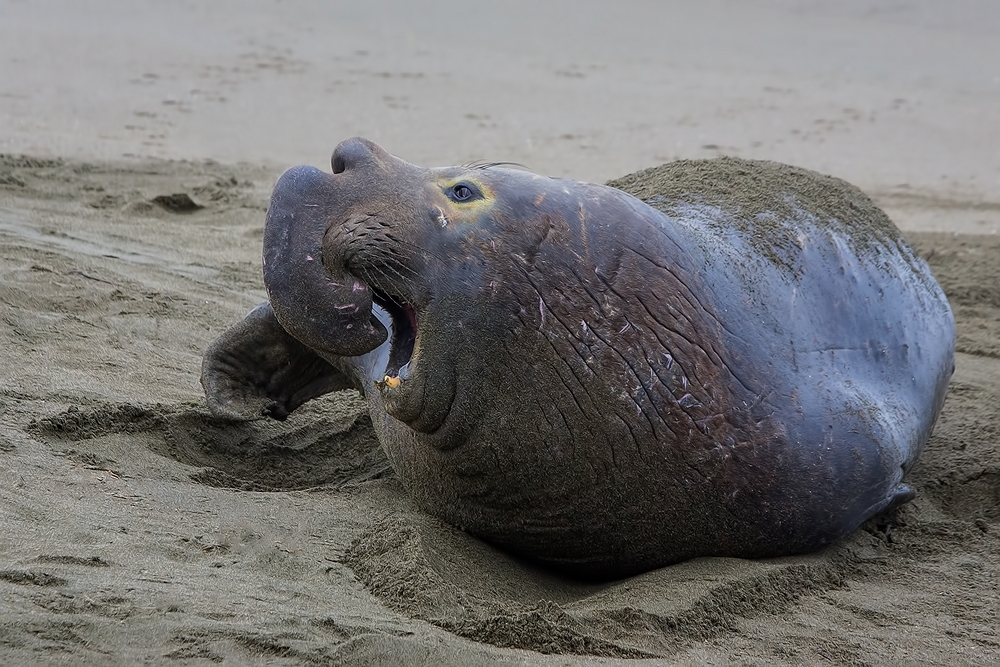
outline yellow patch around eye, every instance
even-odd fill
[[[492,205],[495,197],[495,193],[492,188],[477,180],[468,178],[460,178],[439,182],[443,193],[445,193],[456,185],[462,183],[467,183],[476,187],[483,196],[469,201],[462,201],[456,202],[446,195],[445,197],[450,205],[454,207],[459,211],[465,210],[476,209],[486,206]]]

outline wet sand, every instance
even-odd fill
[[[69,3],[1,3],[0,8],[0,128],[0,369],[0,662],[96,664],[597,664],[646,659],[653,664],[983,664],[1000,658],[1000,203],[1000,78],[994,44],[999,12],[980,3],[904,3],[873,13],[854,3],[700,3],[697,9],[637,1],[611,16],[594,4],[473,8],[442,2],[434,12],[392,2],[320,12],[305,3],[224,3],[167,10],[149,2],[105,3],[100,13]],[[870,192],[927,258],[950,298],[958,323],[957,369],[943,415],[910,480],[919,496],[893,517],[874,522],[822,554],[777,560],[700,559],[618,582],[590,586],[545,572],[426,517],[412,506],[384,460],[357,395],[347,391],[309,404],[283,423],[223,424],[207,414],[198,380],[202,350],[212,338],[264,298],[259,265],[262,220],[270,188],[281,170],[295,163],[323,164],[337,140],[365,134],[413,162],[444,165],[478,158],[516,160],[542,173],[601,181],[674,158],[727,154],[782,160],[841,176]]]

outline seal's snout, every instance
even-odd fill
[[[323,238],[329,228],[332,212],[338,208],[339,191],[330,175],[312,167],[304,166],[290,169],[276,183],[266,217],[262,258],[264,282],[275,317],[286,331],[314,350],[341,356],[356,356],[374,349],[387,338],[387,330],[372,313],[372,296],[369,288],[336,263],[327,266],[324,262]]]
[[[360,137],[355,137],[341,142],[334,151],[331,161],[332,170],[334,174],[341,174],[345,172],[361,169],[377,160],[385,151],[375,143]]]

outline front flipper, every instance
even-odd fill
[[[220,417],[236,420],[252,420],[267,416],[282,420],[303,403],[329,392],[356,387],[350,378],[286,332],[278,322],[269,303],[263,303],[226,331],[208,347],[204,355],[201,380],[211,412]]]

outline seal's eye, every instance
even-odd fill
[[[476,186],[470,183],[464,182],[459,182],[446,191],[447,196],[453,201],[458,202],[466,202],[483,198],[482,194]]]

